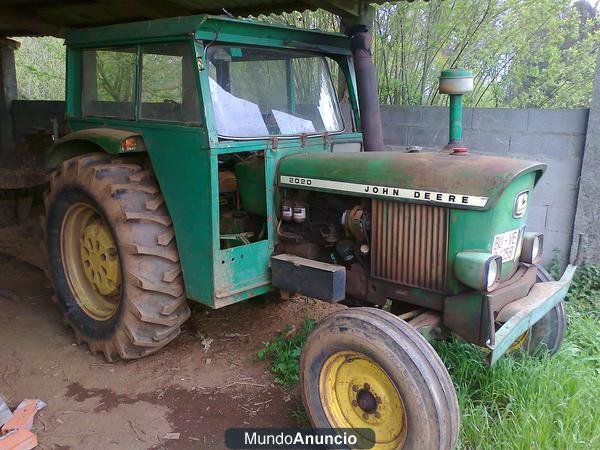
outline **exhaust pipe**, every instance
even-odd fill
[[[361,127],[363,135],[363,145],[364,151],[377,151],[385,149],[383,135],[379,101],[378,94],[378,88],[377,73],[371,57],[372,36],[365,25],[358,25],[347,28],[346,32],[352,39],[351,47],[353,55],[353,59],[356,76],[361,122]]]

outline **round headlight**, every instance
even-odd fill
[[[537,233],[528,232],[524,234],[522,243],[521,256],[521,261],[530,264],[536,264],[539,260],[542,254],[543,250],[543,234]]]
[[[494,259],[489,262],[486,283],[486,287],[488,291],[491,290],[491,289],[496,282],[499,275],[499,271],[498,270],[499,268],[498,259]]]
[[[540,241],[539,236],[536,236],[533,241],[532,243],[531,256],[531,260],[534,261],[539,256],[541,247],[540,245]]]

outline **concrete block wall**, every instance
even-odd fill
[[[463,110],[463,141],[472,151],[478,153],[539,161],[548,164],[548,169],[532,193],[528,215],[528,228],[545,234],[544,264],[549,264],[556,249],[564,262],[570,253],[574,222],[577,206],[578,186],[586,137],[589,109],[554,110],[477,108]],[[382,118],[386,145],[392,150],[402,151],[406,146],[416,145],[428,150],[437,150],[448,142],[448,109],[444,107],[414,107],[382,106]]]

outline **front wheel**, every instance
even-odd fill
[[[564,303],[560,302],[529,329],[513,344],[512,350],[523,350],[528,354],[533,356],[545,354],[551,356],[555,354],[561,348],[564,338],[566,330],[567,322]],[[542,266],[538,266],[537,282],[544,282],[553,281],[552,277]]]
[[[408,324],[390,313],[372,308],[352,308],[335,313],[321,322],[308,337],[303,349],[300,366],[302,399],[312,425],[317,428],[353,428],[361,435],[360,429],[374,430],[373,448],[378,450],[405,449],[450,449],[455,447],[459,428],[459,410],[455,391],[448,373],[436,352],[424,338]],[[366,433],[363,439],[370,439]]]

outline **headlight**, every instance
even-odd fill
[[[498,269],[499,269],[498,265],[495,260],[492,260],[489,264],[488,266],[487,275],[486,287],[488,291],[492,290],[492,289],[498,278]]]
[[[500,256],[488,253],[470,252],[462,252],[457,254],[455,262],[455,276],[462,282],[468,286],[481,291],[491,291],[496,288],[501,274],[502,260]]]
[[[524,234],[521,252],[520,261],[530,264],[535,264],[539,262],[541,258],[543,247],[543,234],[529,232]]]

